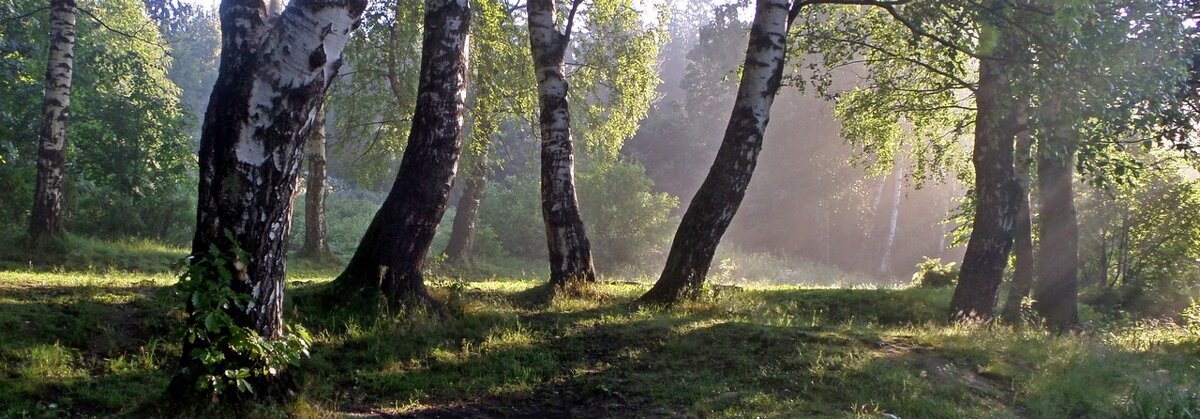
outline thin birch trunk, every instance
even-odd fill
[[[894,178],[893,192],[890,206],[888,227],[884,243],[879,270],[879,274],[888,274],[892,272],[891,260],[898,228],[899,210],[902,196],[904,172],[897,163]]]
[[[758,0],[750,35],[744,67],[736,100],[720,149],[707,177],[693,198],[676,233],[662,274],[656,283],[639,301],[670,304],[681,299],[699,297],[717,246],[739,207],[754,171],[774,99],[780,87],[786,56],[787,37],[790,24],[788,0]]]
[[[35,243],[45,239],[59,237],[65,233],[64,218],[64,198],[63,187],[65,172],[66,127],[69,119],[69,110],[73,71],[73,50],[76,40],[76,0],[50,0],[51,30],[45,82],[42,125],[39,133],[36,187],[29,228],[30,239]]]
[[[482,153],[476,156],[477,161],[467,173],[467,177],[462,194],[456,206],[456,211],[449,240],[443,253],[446,257],[446,263],[451,266],[465,266],[471,264],[473,247],[476,233],[479,210],[485,193],[487,178],[487,153],[486,148]]]
[[[581,1],[575,0],[563,32],[558,30],[555,0],[530,0],[528,4],[530,43],[536,74],[540,108],[541,158],[541,196],[551,275],[550,282],[558,288],[576,282],[593,282],[595,278],[590,246],[580,212],[575,186],[573,145],[567,96],[569,88],[564,72],[565,54],[569,45],[575,11]]]
[[[1014,229],[1014,266],[1013,277],[1007,298],[1002,310],[1002,318],[1011,323],[1015,323],[1021,320],[1022,301],[1028,296],[1034,280],[1034,253],[1032,237],[1032,215],[1030,197],[1032,181],[1033,152],[1033,138],[1028,129],[1023,129],[1016,136],[1016,143],[1014,168],[1020,190],[1019,200]],[[1018,117],[1018,124],[1024,125],[1029,121],[1023,111]]]
[[[327,224],[325,208],[327,193],[327,164],[326,147],[327,143],[325,106],[321,105],[307,144],[307,151],[308,173],[305,198],[305,240],[300,254],[306,257],[320,259],[325,259],[331,256],[327,240]]]

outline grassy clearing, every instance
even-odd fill
[[[547,304],[538,299],[538,280],[494,279],[476,282],[435,281],[457,316],[443,319],[401,313],[362,319],[324,308],[312,298],[335,270],[312,267],[293,280],[287,319],[306,325],[317,337],[312,357],[300,369],[304,389],[298,403],[265,411],[303,416],[361,414],[430,417],[490,416],[669,417],[823,416],[976,417],[1183,417],[1200,413],[1200,340],[1196,331],[1169,324],[1093,324],[1090,333],[1066,337],[996,326],[951,325],[940,321],[949,293],[944,289],[847,289],[764,286],[722,289],[711,301],[669,309],[632,308],[629,304],[646,286],[622,283],[597,286],[588,298],[561,298]],[[110,269],[86,271],[0,270],[0,416],[131,416],[157,405],[177,355],[179,338],[173,331],[180,318],[168,273],[134,273]]]

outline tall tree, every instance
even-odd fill
[[[476,161],[467,169],[466,180],[462,193],[456,205],[456,211],[449,240],[443,253],[446,257],[446,263],[452,266],[461,266],[470,264],[474,243],[480,206],[484,197],[486,188],[488,165],[486,154],[476,156]]]
[[[322,103],[316,116],[307,143],[307,154],[308,172],[305,199],[305,239],[300,254],[306,257],[321,259],[328,258],[331,254],[327,240],[327,227],[325,207],[327,192],[326,124],[326,106]]]
[[[37,168],[37,179],[29,230],[30,237],[34,242],[62,235],[65,231],[63,216],[65,156],[73,71],[73,51],[76,39],[75,25],[76,19],[76,0],[50,0],[51,30],[45,81],[42,126],[39,134]]]
[[[457,205],[449,240],[443,252],[447,263],[453,266],[470,265],[480,211],[492,170],[493,138],[502,133],[502,123],[515,119],[525,119],[520,124],[527,125],[534,120],[533,114],[537,101],[536,93],[526,87],[533,76],[532,57],[524,46],[529,29],[513,15],[520,8],[502,1],[484,1],[476,4],[474,11],[471,68],[471,82],[468,109],[471,140],[464,153],[465,169],[465,181]]]
[[[662,275],[651,289],[639,301],[653,303],[669,303],[699,295],[718,244],[742,201],[754,170],[758,155],[761,150],[772,104],[781,84],[787,49],[787,35],[793,14],[788,0],[758,0],[737,97],[719,150],[709,173],[689,205],[676,232]]]
[[[407,145],[392,189],[369,226],[348,266],[335,282],[339,286],[372,292],[381,291],[391,303],[432,303],[424,282],[422,271],[437,227],[446,208],[460,153],[468,60],[468,50],[471,10],[466,0],[426,0],[420,74],[416,106]]]
[[[229,281],[228,287],[247,301],[242,310],[231,305],[223,308],[234,324],[249,329],[268,340],[281,339],[285,332],[282,315],[286,250],[290,231],[293,195],[298,183],[305,142],[330,81],[339,70],[342,51],[366,4],[366,0],[293,0],[280,16],[272,18],[262,0],[225,0],[221,3],[222,45],[220,68],[202,128],[196,232],[192,244],[193,264],[209,256],[212,248],[229,254],[235,246],[245,252],[234,261],[216,261],[232,278],[222,279],[223,275],[198,279],[207,282]],[[180,368],[170,390],[185,395],[197,390],[195,383],[206,369],[205,356],[213,340],[185,339]],[[195,297],[188,304],[189,324],[204,327],[207,320],[194,315]],[[253,362],[236,354],[224,354],[229,362]],[[262,369],[259,364],[244,367]]]
[[[976,205],[971,234],[961,268],[959,279],[950,303],[951,317],[989,319],[993,316],[1000,286],[1013,241],[1013,234],[1021,189],[1017,182],[1013,164],[1015,136],[1011,72],[1015,70],[1009,62],[1013,45],[1012,38],[1013,28],[1000,19],[1004,6],[992,8],[982,16],[980,35],[979,81],[975,93],[976,110],[975,137],[972,159],[975,170],[974,201]]]
[[[1052,329],[1065,329],[1077,323],[1078,264],[1079,231],[1076,217],[1074,183],[1075,154],[1079,139],[1071,124],[1061,119],[1062,106],[1060,99],[1052,98],[1043,103],[1044,119],[1053,125],[1045,130],[1037,151],[1038,179],[1040,202],[1039,244],[1036,266],[1038,280],[1034,286],[1034,307]]]
[[[595,278],[590,246],[580,212],[575,190],[574,155],[570,123],[570,113],[567,98],[569,87],[564,73],[566,52],[570,45],[575,16],[583,0],[571,0],[572,7],[566,18],[565,28],[560,32],[557,22],[556,2],[552,0],[530,0],[527,5],[531,52],[534,61],[540,107],[542,210],[546,233],[551,275],[550,282],[556,286],[564,286],[574,282],[593,282]]]
[[[1021,321],[1022,301],[1028,296],[1034,281],[1035,262],[1032,235],[1032,213],[1030,195],[1032,183],[1033,159],[1033,140],[1026,111],[1022,105],[1017,123],[1021,127],[1015,141],[1014,168],[1018,184],[1021,188],[1014,228],[1013,263],[1013,276],[1005,304],[1002,309],[1002,318],[1011,323]]]

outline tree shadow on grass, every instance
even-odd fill
[[[858,347],[860,342],[836,334],[734,321],[713,323],[710,317],[673,316],[668,319],[637,320],[626,323],[593,325],[544,343],[544,350],[553,352],[560,361],[556,368],[545,372],[538,382],[525,387],[492,389],[487,394],[436,401],[433,406],[406,412],[403,417],[667,417],[716,411],[739,404],[757,394],[767,394],[782,400],[794,399],[803,393],[803,380],[795,380],[798,369],[807,368],[818,352]]]
[[[522,310],[517,313],[469,315],[432,329],[400,331],[390,336],[367,334],[320,351],[338,355],[341,360],[328,360],[322,374],[338,371],[337,365],[353,365],[359,369],[328,389],[347,388],[357,393],[357,398],[345,393],[324,399],[340,408],[359,413],[413,417],[588,417],[669,416],[691,412],[718,411],[768,400],[784,412],[844,412],[843,405],[833,408],[817,399],[806,401],[803,395],[818,382],[811,371],[832,354],[869,351],[877,336],[862,332],[853,336],[820,327],[773,326],[731,318],[727,310],[633,310],[620,301],[591,309],[563,312]],[[392,411],[378,406],[407,406]],[[506,344],[504,336],[521,335]]]

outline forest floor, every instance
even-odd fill
[[[1067,336],[1049,335],[1033,327],[949,324],[943,320],[950,289],[848,289],[771,286],[720,289],[707,301],[667,309],[635,308],[628,304],[648,286],[630,283],[601,284],[582,297],[542,298],[539,279],[435,280],[433,284],[454,315],[443,317],[404,313],[365,317],[326,307],[319,291],[337,269],[298,266],[291,275],[285,320],[306,327],[315,338],[312,355],[297,368],[303,386],[297,402],[234,414],[246,416],[476,418],[507,417],[903,417],[1194,417],[1200,413],[1200,331],[1166,322],[1122,322],[1092,319],[1083,333]],[[175,277],[159,262],[179,257],[178,251],[146,245],[117,252],[142,253],[143,260],[42,269],[35,264],[0,265],[0,417],[141,416],[158,405],[179,352],[180,299],[172,289]]]

